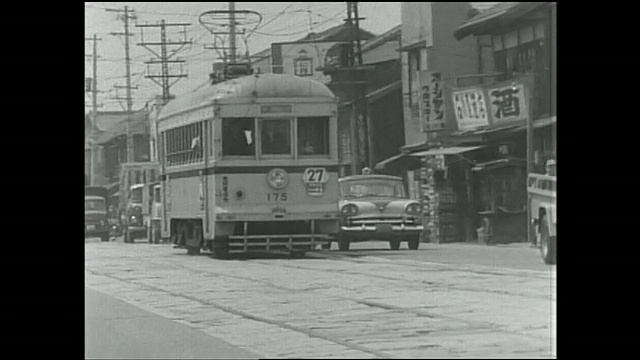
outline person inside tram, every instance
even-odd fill
[[[288,133],[288,126],[280,126],[274,121],[269,122],[265,122],[262,135],[262,150],[263,154],[288,154],[290,151],[290,147]]]
[[[302,147],[301,148],[301,153],[305,155],[313,155],[314,153],[314,149],[309,140],[310,139],[304,139],[304,142]]]

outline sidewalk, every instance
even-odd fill
[[[175,322],[158,315],[148,312],[102,293],[85,288],[85,358],[183,358],[214,358],[229,359],[233,358],[256,359],[260,357],[250,352],[233,346],[223,341],[187,326]]]

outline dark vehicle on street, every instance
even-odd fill
[[[418,201],[409,199],[403,183],[402,178],[388,175],[354,175],[339,179],[340,196],[339,205],[341,216],[340,232],[338,242],[339,250],[348,250],[351,242],[375,240],[388,241],[392,250],[398,250],[401,241],[407,241],[409,248],[415,250],[419,247],[420,237],[423,230],[421,207]]]
[[[108,242],[110,238],[110,228],[107,216],[107,189],[103,187],[89,186],[85,186],[85,238],[90,237],[100,237],[102,242]]]

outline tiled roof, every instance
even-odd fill
[[[461,39],[471,34],[483,33],[495,26],[504,26],[507,22],[517,21],[518,18],[544,5],[553,4],[550,2],[501,2],[480,12],[464,23],[455,31],[454,35],[457,39]]]
[[[378,36],[370,40],[362,46],[362,51],[365,52],[373,49],[397,37],[400,38],[402,25],[400,24]]]

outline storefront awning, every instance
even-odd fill
[[[450,147],[433,149],[406,154],[401,154],[393,156],[376,164],[375,166],[375,170],[380,171],[387,171],[396,172],[399,170],[408,170],[418,168],[420,165],[420,158],[426,156],[449,155],[457,155],[482,148],[485,146],[472,146],[470,147]]]
[[[413,169],[419,167],[420,163],[419,159],[407,154],[399,154],[379,162],[375,165],[374,169],[377,171],[385,171],[394,173],[400,171],[404,169]]]
[[[472,168],[472,171],[478,172],[481,171],[487,171],[511,166],[516,167],[526,167],[527,163],[525,159],[513,158],[506,158],[502,159],[494,160],[483,163],[478,164]]]
[[[454,155],[459,154],[470,151],[476,150],[484,146],[474,146],[472,147],[450,147],[434,149],[412,153],[411,156],[418,157],[428,156],[447,155]]]

